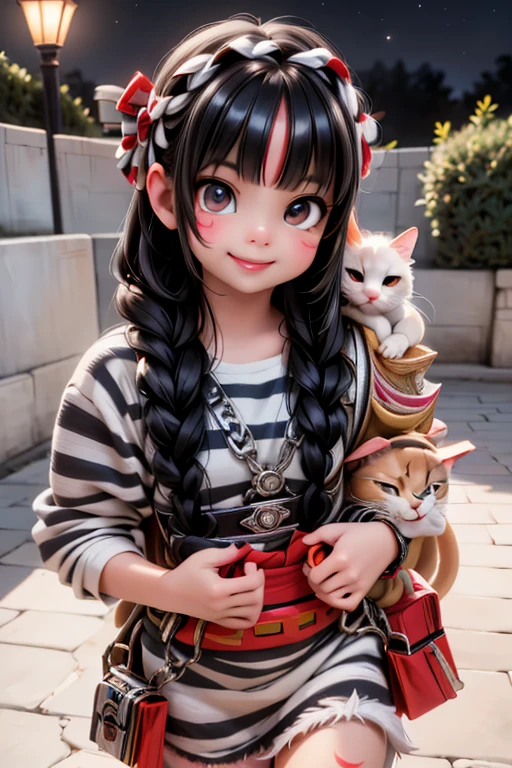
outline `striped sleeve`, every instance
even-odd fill
[[[144,557],[144,537],[139,525],[152,514],[151,498],[152,478],[144,451],[141,408],[135,384],[136,363],[129,348],[109,349],[106,354],[98,355],[98,348],[104,340],[100,339],[79,364],[62,397],[53,434],[51,455],[50,488],[35,499],[33,508],[39,520],[31,531],[46,568],[57,572],[61,583],[72,586],[75,596],[80,599],[96,598],[111,606],[117,599],[99,592],[99,583],[102,570],[111,557],[123,552],[134,552]]]

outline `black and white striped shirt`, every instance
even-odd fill
[[[150,502],[153,485],[151,463],[154,447],[143,429],[142,397],[135,384],[137,360],[125,337],[125,326],[117,326],[105,333],[83,356],[63,393],[53,435],[50,480],[51,487],[36,498],[33,507],[39,519],[32,532],[46,567],[57,572],[62,583],[72,586],[76,596],[101,598],[109,606],[114,599],[99,593],[99,580],[103,567],[115,555],[129,550],[143,555],[144,539],[140,526],[142,519],[154,513]],[[262,361],[240,364],[219,362],[214,369],[216,376],[255,437],[260,463],[276,464],[288,420],[286,401],[286,369],[280,355]],[[201,504],[204,510],[242,505],[244,492],[250,487],[251,473],[245,462],[237,459],[228,449],[221,431],[210,416],[207,431],[207,447],[197,457],[208,472],[201,493]],[[286,472],[287,483],[295,493],[303,488],[305,481],[298,452]],[[164,500],[157,485],[154,497],[155,505]]]

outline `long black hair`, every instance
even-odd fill
[[[238,173],[245,179],[259,184],[271,128],[282,99],[286,105],[290,130],[288,149],[278,181],[279,188],[295,189],[313,166],[323,191],[333,185],[334,203],[313,264],[303,275],[273,290],[273,304],[284,313],[289,341],[288,369],[289,375],[288,408],[293,404],[299,430],[304,436],[301,452],[302,467],[308,482],[303,504],[308,528],[313,528],[328,515],[332,504],[323,484],[331,468],[331,448],[346,436],[347,418],[341,399],[351,383],[351,370],[341,354],[344,338],[340,305],[342,262],[348,224],[360,182],[361,171],[354,120],[337,94],[335,84],[310,67],[286,61],[290,55],[324,46],[341,58],[333,44],[314,30],[276,20],[262,24],[257,19],[246,15],[201,28],[183,41],[158,66],[154,87],[160,97],[176,93],[184,79],[172,77],[178,66],[199,53],[212,53],[241,35],[250,35],[256,42],[270,39],[279,45],[280,53],[270,59],[248,59],[234,53],[177,117],[166,123],[167,150],[156,148],[156,157],[174,183],[178,229],[170,231],[155,216],[145,189],[134,192],[122,237],[112,259],[112,272],[120,284],[116,291],[116,307],[128,322],[127,341],[142,359],[137,371],[137,387],[145,394],[144,421],[155,448],[152,470],[162,492],[168,489],[174,529],[180,533],[202,535],[199,493],[206,473],[196,457],[204,445],[207,424],[202,386],[211,363],[200,336],[214,319],[202,284],[201,267],[187,243],[189,231],[201,239],[194,217],[194,192],[197,173],[207,165],[221,163],[236,144]]]

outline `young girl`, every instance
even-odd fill
[[[358,616],[362,599],[381,575],[392,575],[408,553],[405,539],[389,523],[343,523],[342,457],[365,435],[371,397],[368,347],[363,332],[340,315],[342,256],[348,231],[356,231],[353,209],[361,178],[367,175],[375,127],[337,49],[313,29],[245,16],[200,28],[159,64],[155,86],[138,72],[118,105],[126,115],[120,167],[136,189],[112,267],[118,281],[117,308],[128,323],[109,330],[85,353],[63,395],[53,438],[51,488],[33,503],[39,520],[32,531],[45,563],[80,598],[102,599],[109,606],[119,599],[148,606],[142,641],[143,670],[148,677],[164,663],[162,632],[171,611],[189,617],[173,639],[173,652],[182,659],[190,657],[199,618],[207,621],[200,660],[162,689],[169,701],[165,755],[165,767],[218,766],[296,768],[303,766],[389,768],[396,753],[412,750],[388,691],[383,647],[377,635],[343,635],[337,624],[342,610]],[[309,546],[321,540],[334,546],[331,556],[313,568],[304,565]],[[428,428],[429,415],[419,411],[415,424],[408,416],[407,429]],[[390,433],[401,432],[400,417],[390,414]]]

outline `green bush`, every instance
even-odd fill
[[[486,96],[470,119],[471,123],[450,134],[450,123],[436,123],[437,146],[433,152],[430,161],[425,162],[425,172],[419,177],[423,184],[424,198],[416,203],[426,205],[425,215],[430,218],[432,235],[437,238],[436,266],[444,268],[463,268],[467,269],[512,267],[512,115],[507,119],[496,119],[493,113],[498,106],[491,103],[491,96]]]
[[[44,103],[41,77],[32,77],[25,69],[14,63],[10,63],[5,53],[0,51],[0,122],[27,127],[44,128]],[[63,132],[67,134],[94,137],[102,137],[102,129],[89,114],[89,110],[82,107],[80,98],[72,99],[69,94],[69,89],[68,85],[62,85],[60,89],[63,126]]]

